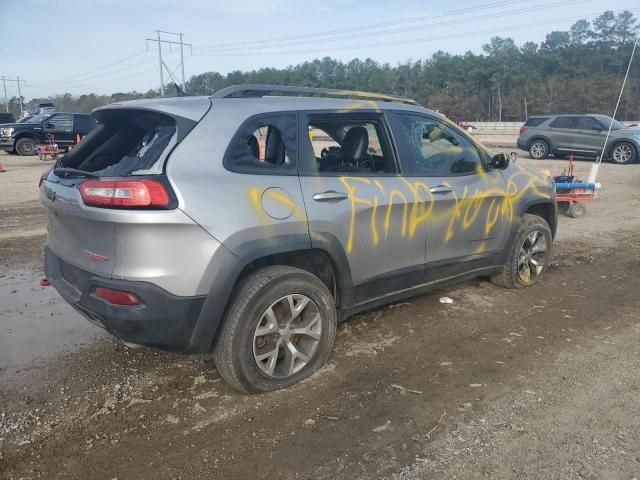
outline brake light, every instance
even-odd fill
[[[139,300],[133,293],[101,287],[97,287],[95,291],[96,296],[103,299],[112,304],[119,305],[128,306],[132,306],[139,305]]]
[[[50,168],[46,168],[41,175],[39,179],[38,186],[39,189],[41,187],[43,182],[49,174],[52,169],[51,166]]]
[[[528,127],[523,126],[521,128],[520,126],[519,134],[522,135],[526,132],[527,128]]]
[[[140,180],[90,180],[83,182],[80,186],[80,191],[83,202],[87,205],[101,207],[167,207],[170,202],[170,197],[164,185],[156,180],[146,179]]]

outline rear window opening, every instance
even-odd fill
[[[93,173],[101,177],[118,177],[138,175],[153,175],[162,174],[165,160],[179,139],[179,127],[176,119],[171,116],[156,112],[145,110],[121,109],[104,109],[95,113],[100,124],[90,133],[69,153],[60,159],[57,167],[70,168]]]

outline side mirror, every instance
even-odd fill
[[[50,122],[45,122],[44,124],[44,128],[46,128],[53,129],[55,125]]]
[[[498,169],[503,170],[507,168],[511,160],[515,154],[513,151],[512,154],[508,155],[504,153],[500,153],[493,156],[489,165],[491,169]]]

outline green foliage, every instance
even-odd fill
[[[245,72],[234,71],[224,75],[217,72],[208,72],[192,76],[186,87],[190,94],[208,95],[226,86],[243,83],[262,83],[360,90],[408,96],[455,119],[519,121],[525,119],[525,96],[528,115],[559,112],[586,112],[612,114],[638,29],[636,18],[628,10],[617,15],[607,10],[591,23],[585,20],[577,21],[567,32],[555,31],[549,33],[541,46],[529,41],[519,48],[511,38],[495,37],[482,47],[484,54],[478,55],[468,52],[460,56],[439,51],[427,59],[397,65],[381,64],[369,58],[344,62],[327,57],[290,66],[284,69],[266,68]],[[46,99],[34,99],[31,103],[51,99],[59,110],[85,112],[105,103],[158,96],[158,92],[151,90],[145,93],[115,93],[110,96],[84,95],[77,97],[66,94]],[[623,120],[640,120],[640,58],[635,59],[617,117]]]

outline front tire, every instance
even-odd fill
[[[30,138],[21,138],[16,141],[14,149],[17,154],[23,156],[28,156],[35,155],[35,142]]]
[[[631,164],[636,162],[637,156],[637,151],[634,145],[627,142],[622,142],[615,145],[611,151],[609,157],[612,162],[619,164]]]
[[[337,328],[337,316],[333,297],[323,282],[312,274],[297,268],[272,265],[251,274],[238,286],[218,337],[212,357],[220,374],[233,388],[243,392],[265,392],[288,387],[309,376],[326,362],[332,350]]]
[[[542,218],[536,215],[524,214],[521,224],[510,250],[508,258],[500,273],[490,278],[492,282],[506,288],[522,288],[532,286],[540,282],[549,262],[551,250],[551,230],[548,223]]]
[[[550,152],[550,149],[548,144],[545,140],[537,139],[531,142],[529,147],[529,151],[531,158],[538,160],[542,160],[547,158]]]

